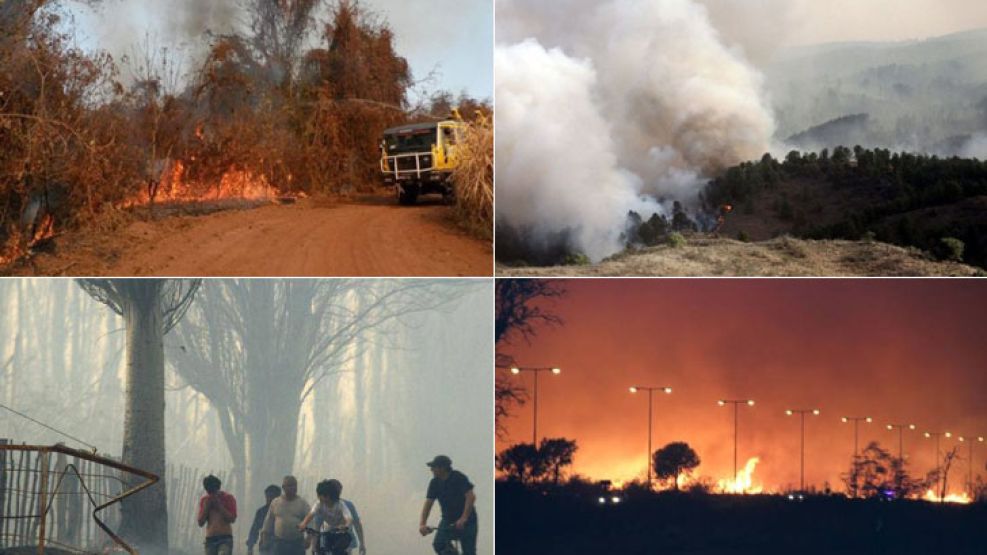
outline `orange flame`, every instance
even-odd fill
[[[957,494],[948,492],[942,501],[947,503],[968,504],[972,502],[972,500],[967,493]],[[940,498],[936,491],[930,488],[925,493],[922,498],[924,500],[937,503],[940,502]]]
[[[54,235],[54,217],[50,214],[45,214],[32,239],[29,244],[31,247],[37,243]]]
[[[717,485],[717,490],[722,493],[730,493],[734,494],[743,493],[755,494],[763,492],[763,486],[759,484],[754,485],[753,476],[756,466],[760,461],[759,457],[751,457],[746,463],[744,467],[738,471],[736,477],[732,479],[727,478],[718,480]]]
[[[273,201],[278,195],[278,191],[263,177],[246,170],[238,170],[232,167],[223,175],[218,184],[199,183],[185,178],[185,164],[181,161],[176,161],[164,170],[154,197],[155,203],[189,203],[233,199],[253,201]],[[147,205],[151,202],[150,191],[143,190],[138,194],[123,202],[121,206],[125,208]]]
[[[31,249],[39,243],[49,238],[54,236],[54,216],[49,213],[44,213],[40,222],[25,245],[21,245],[20,241],[15,238],[20,236],[16,235],[12,246],[6,253],[0,252],[0,266],[11,263],[22,257],[31,253]]]

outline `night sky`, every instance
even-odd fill
[[[629,393],[628,386],[672,386],[672,395],[655,395],[653,450],[671,441],[687,441],[703,460],[696,474],[715,479],[730,477],[733,469],[733,409],[716,405],[718,399],[755,399],[755,407],[740,407],[739,465],[752,456],[761,457],[753,481],[773,491],[799,483],[799,417],[786,417],[785,408],[819,408],[822,415],[806,418],[806,484],[821,488],[827,480],[835,490],[844,490],[840,475],[849,468],[853,449],[853,425],[840,423],[840,416],[872,416],[874,424],[860,424],[860,447],[875,439],[897,455],[897,435],[884,428],[887,423],[915,423],[919,429],[905,434],[905,453],[912,475],[922,476],[935,465],[935,441],[922,437],[922,431],[949,431],[955,434],[987,435],[987,342],[983,324],[987,309],[987,280],[622,280],[564,280],[568,295],[550,307],[564,319],[563,327],[541,329],[529,346],[520,341],[500,348],[514,355],[520,366],[561,366],[561,376],[539,376],[539,437],[572,437],[579,445],[572,471],[596,479],[628,480],[644,476],[647,445],[647,397]],[[498,451],[513,443],[532,440],[532,404],[528,402],[505,421],[508,437],[498,440]],[[967,448],[964,444],[950,476],[950,491],[961,491],[967,475]],[[974,446],[975,473],[984,474],[987,442]],[[953,440],[943,440],[943,450],[958,444]],[[526,384],[531,385],[531,374],[521,374]]]

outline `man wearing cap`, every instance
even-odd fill
[[[475,501],[473,485],[463,473],[452,469],[452,460],[444,455],[439,455],[426,464],[432,471],[433,477],[429,484],[421,515],[419,531],[423,536],[429,533],[427,521],[434,502],[438,500],[441,511],[441,519],[433,544],[434,551],[439,554],[450,540],[458,537],[464,555],[476,555],[477,519],[474,509]]]

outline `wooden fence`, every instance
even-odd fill
[[[119,530],[121,505],[117,502],[94,514],[96,508],[147,479],[61,450],[24,450],[0,438],[0,550],[21,546],[37,546],[43,537],[44,544],[75,551],[99,553],[114,545],[112,538],[97,525],[96,517],[115,533]],[[196,524],[197,502],[203,493],[202,478],[211,472],[225,483],[229,473],[221,471],[204,472],[182,465],[168,465],[164,479],[167,495],[170,550],[174,552],[201,553],[203,532]]]
[[[47,544],[73,549],[100,551],[114,542],[98,525],[93,515],[95,508],[144,480],[100,463],[57,451],[23,450],[7,450],[8,441],[0,440],[0,548],[37,545],[43,536]],[[113,504],[98,513],[98,518],[112,530],[118,528],[120,517],[119,504]]]

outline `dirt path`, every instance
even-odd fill
[[[151,222],[136,221],[111,234],[73,234],[58,238],[51,253],[42,253],[8,271],[17,274],[90,276],[95,275],[137,276],[489,276],[493,272],[491,243],[471,238],[453,225],[450,208],[428,198],[415,207],[397,206],[392,197],[373,196],[350,202],[331,203],[306,200],[294,205],[272,205],[246,210],[230,210],[203,216],[174,216]]]

